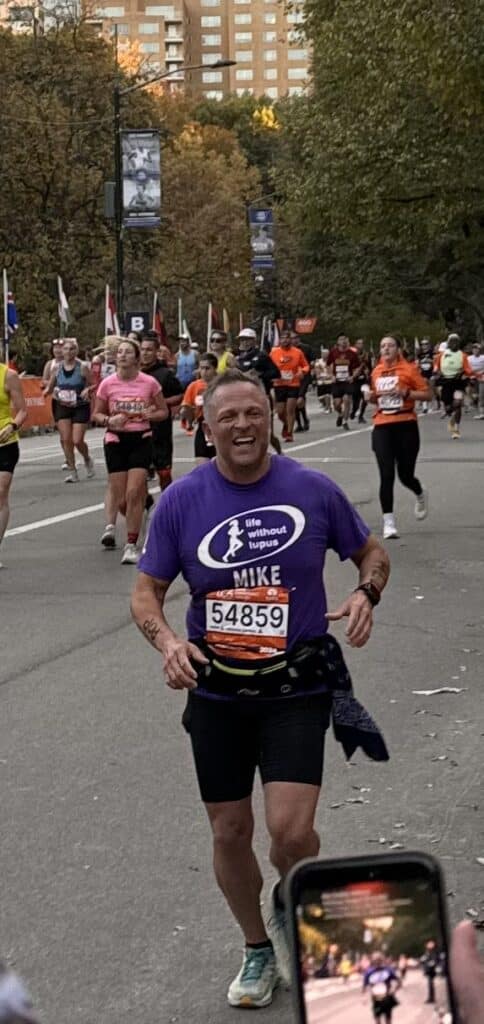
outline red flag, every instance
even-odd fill
[[[162,345],[168,346],[168,341],[163,312],[158,301],[158,294],[156,291],[154,294],[153,310],[152,325],[152,329],[156,331]]]
[[[105,298],[105,335],[119,335],[120,332],[114,297],[111,292],[109,285],[106,285]]]
[[[212,330],[216,330],[221,329],[221,320],[218,312],[213,305],[211,311],[211,324]]]

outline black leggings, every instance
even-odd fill
[[[380,476],[380,487],[379,496],[383,514],[393,513],[393,495],[396,467],[401,483],[416,495],[422,494],[422,486],[414,474],[420,444],[418,424],[414,421],[375,426],[372,435],[372,446],[378,465]]]

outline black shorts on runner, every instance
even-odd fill
[[[256,768],[258,767],[263,785],[270,782],[291,782],[320,786],[322,782],[325,736],[330,720],[331,698],[324,694],[318,694],[270,700],[230,701],[211,699],[190,692],[182,722],[190,736],[201,797],[205,803],[235,801],[247,798],[252,792]]]
[[[331,395],[332,391],[332,386],[329,382],[328,384],[317,384],[317,394],[318,398],[328,395]]]
[[[89,423],[91,415],[91,408],[90,403],[83,403],[76,406],[65,406],[57,401],[54,416],[56,422],[67,419],[76,424],[85,424]]]
[[[117,433],[118,441],[104,442],[104,451],[108,474],[123,472],[127,472],[132,469],[144,469],[148,471],[153,463],[152,437],[144,432],[131,432],[127,431]]]
[[[346,396],[352,396],[354,390],[353,386],[353,382],[349,381],[344,381],[340,382],[334,382],[332,385],[331,392],[334,399],[341,399]]]
[[[299,386],[295,387],[290,387],[280,386],[274,388],[275,399],[276,403],[284,403],[290,399],[297,399],[299,395]]]
[[[167,470],[172,468],[173,458],[173,440],[171,436],[163,439],[153,439],[152,446],[152,463],[156,470]]]
[[[0,445],[0,472],[11,473],[12,475],[19,459],[19,446],[18,442],[10,442],[12,443]]]
[[[458,379],[446,380],[445,378],[441,378],[439,382],[441,389],[441,399],[445,407],[453,405],[454,397],[456,391],[460,391],[464,394],[468,381],[463,379]]]
[[[216,454],[215,446],[207,442],[203,428],[201,424],[199,424],[195,433],[194,442],[194,453],[196,458],[212,459]]]

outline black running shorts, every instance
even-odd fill
[[[335,400],[341,399],[345,396],[352,396],[354,391],[353,383],[350,381],[337,382],[332,383],[332,395]]]
[[[104,442],[104,451],[108,474],[123,472],[128,472],[132,469],[144,469],[148,471],[153,463],[152,439],[151,434],[147,435],[143,432],[131,432],[127,431],[117,433],[118,441]]]
[[[65,406],[57,401],[55,403],[55,421],[64,420],[69,420],[75,424],[88,424],[91,417],[91,410],[90,403],[84,403],[74,406]]]
[[[197,776],[202,799],[206,803],[243,800],[252,794],[255,772],[258,767],[263,785],[270,782],[289,782],[309,784],[320,787],[322,780],[325,737],[330,718],[331,698],[324,694],[268,700],[230,701],[210,699],[190,692],[182,722],[191,739]]]
[[[208,444],[201,424],[199,424],[195,433],[194,440],[194,453],[196,458],[200,458],[211,459],[215,457],[216,453],[215,446],[212,444]]]
[[[11,443],[0,445],[0,472],[4,472],[12,475],[19,459],[19,446],[18,442],[11,442]]]
[[[169,437],[158,439],[154,439],[152,446],[152,454],[153,464],[156,470],[167,470],[172,468],[173,460],[173,438],[168,436]]]
[[[275,399],[276,403],[286,403],[287,399],[292,399],[296,400],[299,395],[299,386],[293,387],[280,386],[274,387],[274,391]]]
[[[445,407],[449,407],[453,405],[456,391],[464,393],[469,381],[459,378],[448,379],[442,378],[439,382],[441,386],[441,399]]]

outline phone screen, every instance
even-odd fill
[[[306,1024],[351,1024],[377,1021],[386,1024],[453,1024],[447,977],[447,951],[440,902],[438,876],[426,875],[404,878],[404,865],[400,865],[400,878],[370,879],[314,887],[315,875],[300,887],[295,910],[299,968]]]

